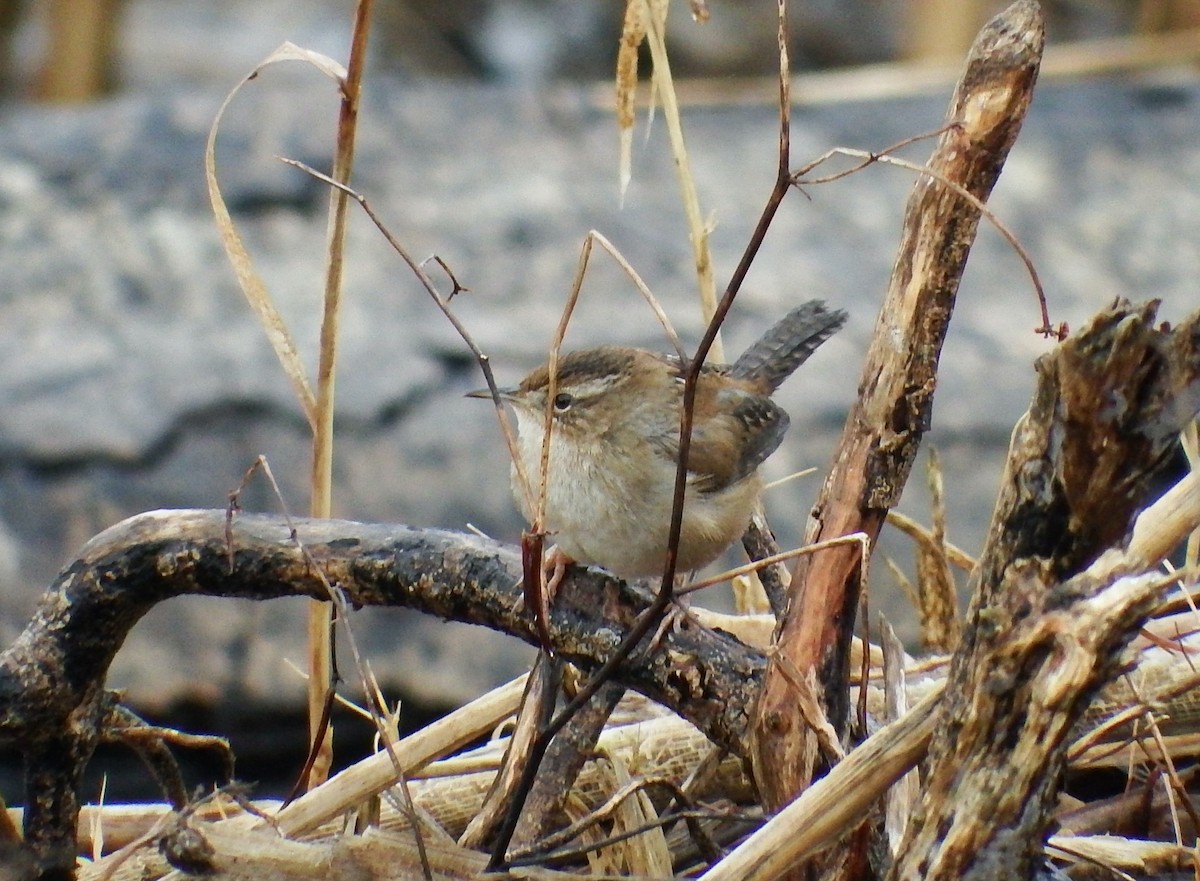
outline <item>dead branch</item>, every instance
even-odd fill
[[[973,599],[961,647],[952,660],[948,688],[938,713],[924,796],[891,876],[898,879],[980,879],[1030,877],[1039,862],[1065,764],[1068,736],[1101,684],[1118,672],[1123,648],[1144,622],[1169,579],[1147,569],[1156,563],[1137,542],[1125,554],[1109,549],[1124,546],[1155,478],[1161,477],[1178,433],[1200,408],[1200,312],[1173,331],[1154,327],[1157,302],[1135,306],[1120,300],[1077,335],[1037,362],[1039,382],[1031,408],[1014,432],[1000,496],[974,583]]]
[[[835,459],[805,537],[806,544],[863,531],[874,541],[888,511],[901,495],[921,440],[931,421],[938,361],[961,276],[979,220],[979,211],[938,180],[952,181],[982,201],[989,194],[1020,129],[1036,77],[1043,41],[1042,14],[1033,0],[1019,0],[980,31],[948,111],[951,126],[941,138],[928,165],[940,180],[923,177],[916,183],[906,210],[902,241],[862,375],[860,397],[848,417]],[[755,773],[769,810],[779,809],[807,785],[818,762],[818,746],[797,711],[794,690],[782,672],[787,666],[817,677],[822,706],[836,729],[843,732],[848,713],[849,648],[859,595],[859,557],[857,549],[838,548],[798,562],[788,612],[782,623],[777,653],[769,669],[755,723]]]
[[[1174,429],[1200,410],[1200,311],[1173,332],[1151,328],[1154,304],[1135,308],[1120,302],[1039,363],[1039,386],[1031,409],[1015,435],[1002,502],[995,515],[989,553],[1014,554],[1021,545],[1077,557],[1070,580],[1054,583],[1052,558],[1029,555],[1000,566],[1005,582],[979,590],[989,600],[973,604],[969,625],[951,670],[953,696],[928,694],[904,716],[876,733],[703,876],[704,881],[774,881],[822,850],[867,816],[886,788],[920,761],[931,738],[936,738],[917,811],[888,879],[1002,879],[1034,877],[1029,868],[1041,857],[1049,811],[1060,784],[1067,734],[1085,711],[1097,687],[1117,670],[1120,649],[1144,621],[1171,577],[1149,570],[1200,523],[1200,481],[1186,477],[1131,525],[1153,478],[1162,474]],[[1080,492],[1093,481],[1081,461],[1068,464],[1063,456],[1084,441],[1096,452],[1092,467],[1109,476],[1126,501],[1116,505],[1101,492]],[[1124,552],[1096,544],[1097,531],[1130,542]],[[1074,541],[1028,543],[1028,536],[1050,537],[1059,530],[1079,536]],[[1123,528],[1091,521],[1116,515],[1124,518]]]
[[[19,750],[26,756],[26,840],[44,868],[73,866],[79,785],[114,701],[103,685],[110,664],[132,626],[157,603],[183,594],[267,599],[296,595],[328,600],[327,584],[342,592],[349,604],[406,606],[439,616],[502,630],[536,645],[537,637],[519,602],[520,561],[514,548],[461,533],[327,520],[291,520],[260,515],[238,515],[227,527],[225,511],[158,511],[132,517],[94,538],[47,592],[26,630],[0,657],[0,746]],[[669,635],[662,650],[626,662],[615,680],[675,709],[735,754],[745,755],[750,705],[766,659],[729,636],[694,626]],[[651,600],[650,594],[594,571],[575,573],[556,601],[550,621],[561,656],[589,668],[604,662]]]

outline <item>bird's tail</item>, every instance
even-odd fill
[[[848,317],[844,310],[827,308],[823,300],[811,300],[791,310],[744,353],[730,368],[729,375],[764,383],[772,392],[805,361],[812,355],[819,346],[843,326]]]

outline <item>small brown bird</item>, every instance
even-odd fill
[[[660,575],[664,569],[678,455],[680,414],[684,381],[678,358],[630,347],[603,346],[566,353],[557,362],[544,524],[564,556],[578,563],[595,564],[625,578]],[[779,385],[846,321],[847,314],[814,299],[793,309],[731,365],[705,365],[698,379],[677,570],[684,573],[710,564],[745,531],[762,488],[758,467],[778,447],[789,424],[788,414],[769,398]],[[517,387],[500,389],[501,398],[511,404],[517,417],[520,454],[535,495],[538,490],[549,377],[548,364],[528,374]],[[526,518],[533,519],[513,466],[513,493]],[[486,389],[470,397],[491,397]]]

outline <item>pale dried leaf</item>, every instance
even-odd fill
[[[627,0],[616,66],[616,113],[619,136],[619,187],[622,201],[631,178],[632,154],[632,134],[636,119],[635,102],[638,77],[638,51],[645,38],[647,25],[644,0]]]
[[[903,646],[889,622],[882,617],[879,622],[881,640],[884,656],[884,667],[886,722],[895,721],[908,712],[908,696],[904,679],[906,656]],[[889,788],[885,797],[885,840],[894,859],[897,855],[906,829],[920,799],[920,773],[915,767]]]
[[[281,364],[299,399],[306,418],[314,428],[316,400],[293,339],[265,284],[254,268],[252,260],[235,226],[217,182],[215,152],[216,136],[224,113],[240,89],[268,66],[285,61],[300,61],[310,64],[342,86],[346,72],[338,62],[319,53],[285,42],[255,67],[226,97],[219,108],[208,133],[204,158],[206,183],[218,232],[242,290],[259,320]]]

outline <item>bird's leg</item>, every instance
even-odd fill
[[[686,596],[680,596],[674,592],[692,579],[692,575],[676,575],[670,604],[665,611],[653,637],[648,644],[648,652],[656,651],[663,643],[668,633],[677,634],[690,624],[700,624],[699,619],[690,612],[690,604]]]
[[[552,602],[562,582],[569,567],[576,564],[576,561],[560,549],[558,545],[554,545],[546,554],[543,565],[544,589],[547,605]]]

